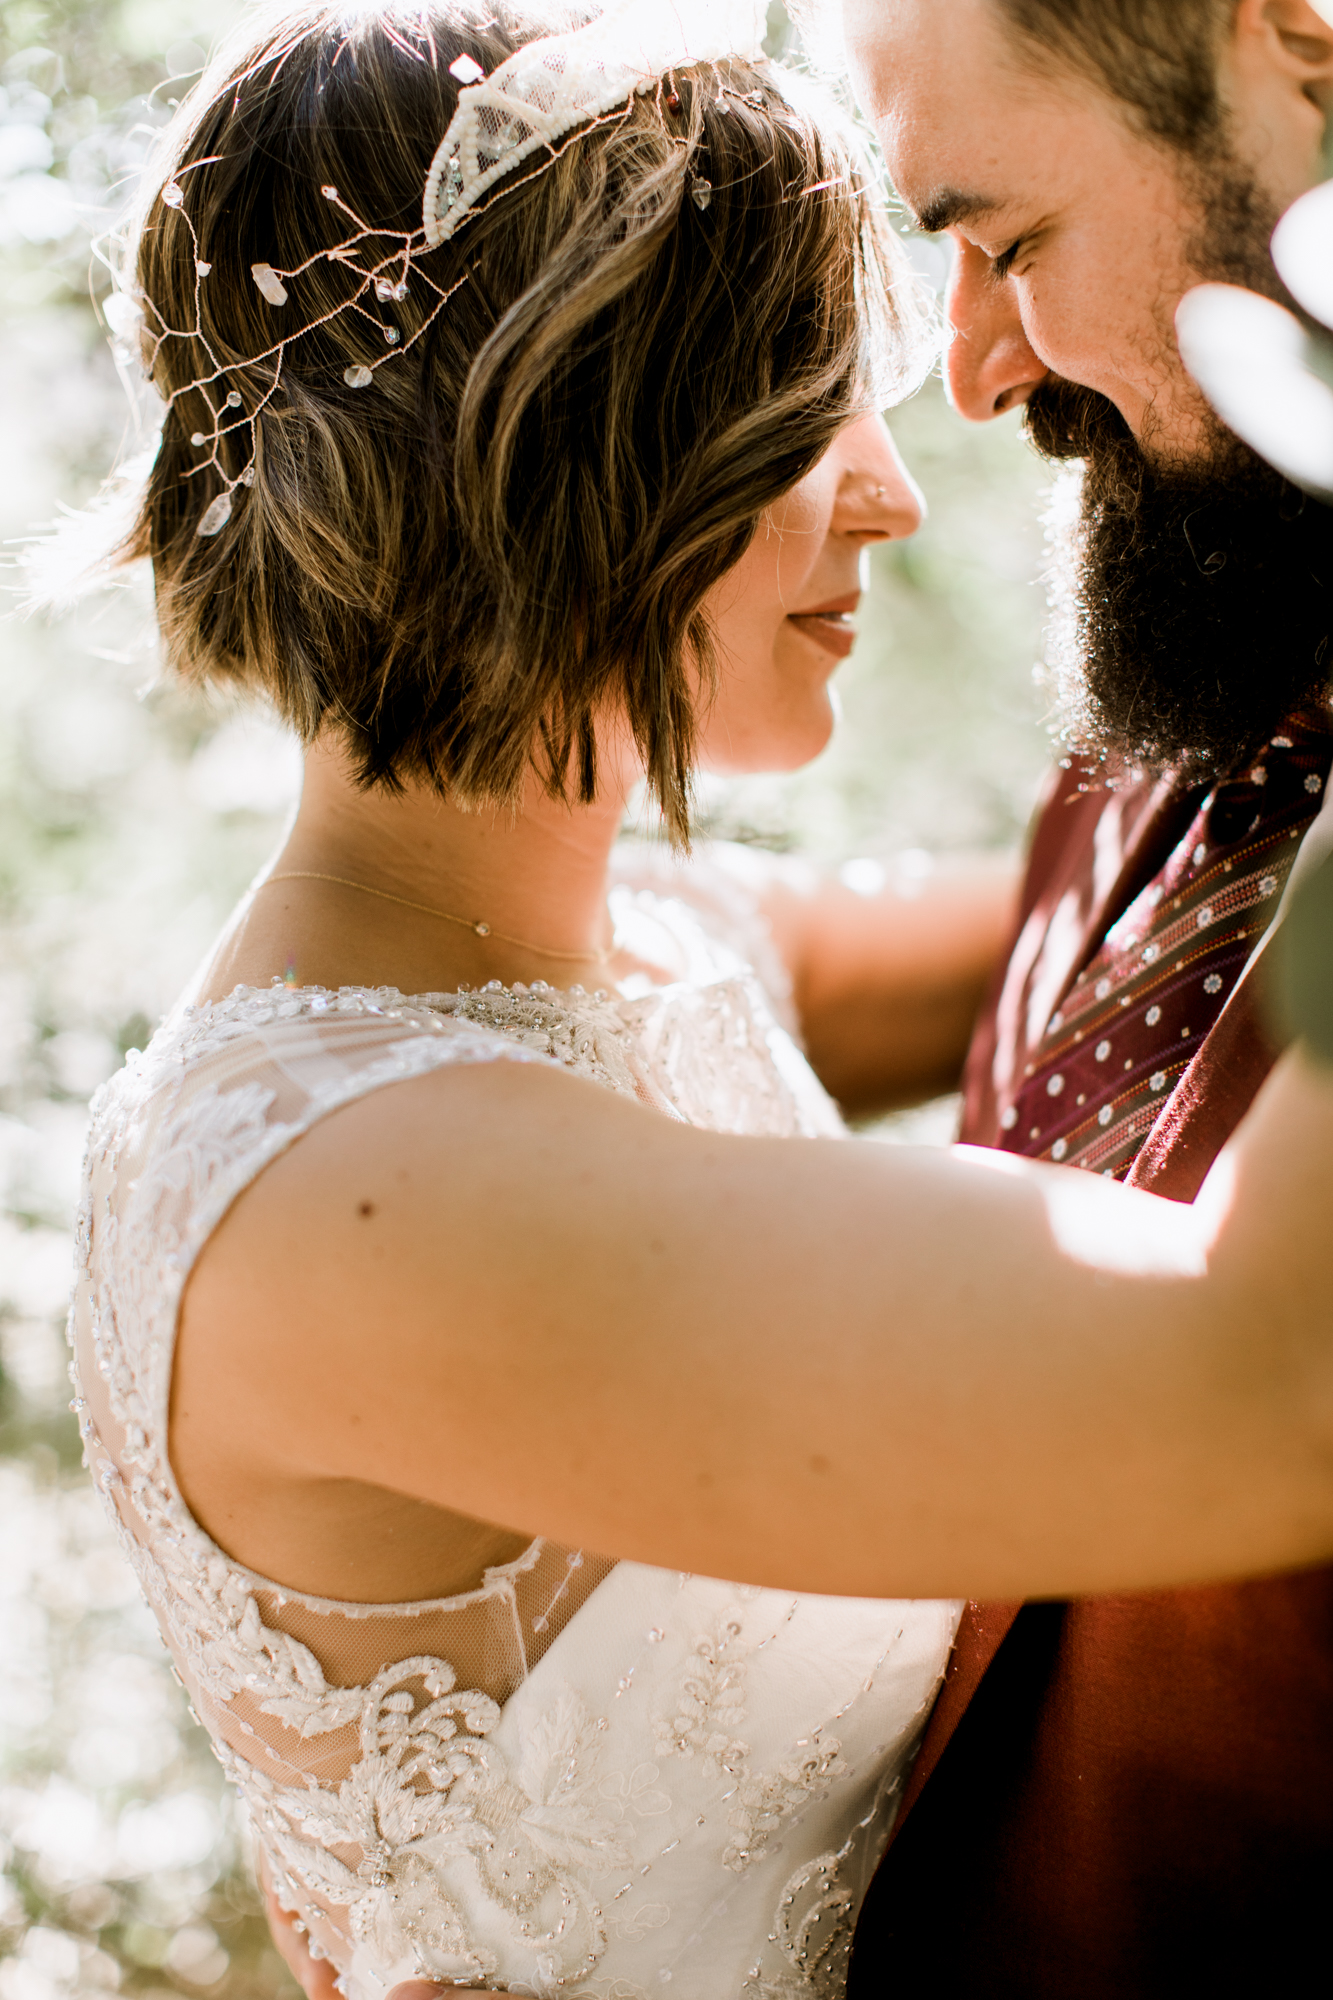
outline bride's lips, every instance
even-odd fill
[[[807,611],[789,614],[786,622],[802,632],[825,650],[841,658],[849,655],[856,641],[857,633],[852,617],[859,603],[859,592]]]

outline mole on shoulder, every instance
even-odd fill
[[[373,1216],[375,1212],[375,1207],[372,1202],[365,1200],[358,1205],[358,1214],[364,1218],[369,1218]]]

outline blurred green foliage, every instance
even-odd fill
[[[170,697],[145,707],[135,692],[154,672],[142,587],[56,628],[8,623],[0,632],[0,2000],[54,2000],[114,1991],[157,1999],[202,1992],[224,2000],[290,2000],[296,1991],[268,1938],[236,1813],[84,1473],[69,1398],[61,1321],[70,1265],[68,1228],[89,1090],[150,1030],[190,957],[269,837],[270,818],[239,833],[226,811],[213,841],[184,805],[191,754],[217,732],[218,716]],[[7,540],[87,496],[119,452],[128,415],[91,299],[106,281],[90,250],[226,9],[175,0],[10,0],[0,11],[0,419],[6,444],[0,515]],[[154,940],[163,909],[168,931],[187,912],[163,960]]]
[[[1285,919],[1273,937],[1267,957],[1268,992],[1277,1030],[1283,1039],[1302,1037],[1311,1051],[1325,1063],[1333,1063],[1333,853],[1326,852],[1296,883]]]
[[[228,10],[214,0],[8,0],[0,9],[0,176],[4,176],[0,234],[5,250],[5,297],[10,310],[87,298],[89,285],[88,239],[114,208],[116,196],[141,160],[150,130],[163,122],[181,84],[200,66],[209,36]]]
[[[159,679],[148,589],[142,577],[54,624],[6,622],[0,642],[0,2000],[58,2000],[103,1992],[267,2000],[294,1992],[267,1940],[233,1809],[79,1463],[60,1331],[70,1266],[68,1233],[89,1094],[132,1046],[142,1046],[275,838],[300,776],[293,747],[262,718],[183,694]],[[961,425],[933,383],[892,421],[932,511],[917,541],[876,554],[859,650],[840,678],[845,720],[830,750],[805,773],[704,787],[704,817],[716,830],[782,845],[800,843],[836,864],[856,855],[1013,844],[1019,838],[1048,755],[1033,678],[1042,614],[1038,504],[1044,477],[1009,420],[977,432]],[[5,441],[0,537],[10,542],[90,494],[129,437],[128,407],[91,300],[106,284],[88,241],[110,223],[151,138],[232,7],[224,0],[8,0],[0,9],[0,431]]]

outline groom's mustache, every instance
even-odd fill
[[[1184,467],[1157,463],[1140,445],[1109,398],[1053,377],[1039,386],[1026,407],[1026,429],[1037,450],[1052,460],[1082,460],[1084,469],[1079,523],[1054,549],[1056,595],[1067,603],[1054,659],[1064,731],[1075,747],[1154,770],[1183,765],[1202,780],[1222,775],[1261,743],[1297,708],[1326,696],[1333,655],[1333,509],[1305,496],[1218,423],[1208,457]]]

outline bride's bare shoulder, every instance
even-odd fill
[[[452,1065],[378,1089],[326,1114],[249,1183],[206,1242],[185,1286],[173,1364],[169,1453],[180,1487],[197,1519],[235,1558],[291,1587],[331,1597],[413,1600],[471,1588],[486,1568],[511,1559],[528,1537],[520,1524],[496,1525],[424,1494],[406,1464],[422,1448],[409,1414],[423,1396],[434,1398],[441,1441],[469,1399],[468,1328],[488,1313],[487,1272],[500,1269],[493,1226],[502,1214],[545,1237],[542,1205],[561,1184],[559,1155],[607,1103],[607,1094],[545,1064],[494,1061]],[[516,1246],[503,1266],[507,1283],[520,1253]],[[460,1336],[455,1372],[448,1356]]]
[[[471,1059],[413,1068],[411,1046],[403,1044],[402,1071],[326,1110],[243,1189],[200,1251],[186,1288],[183,1321],[193,1327],[224,1319],[234,1331],[236,1311],[264,1321],[266,1297],[292,1308],[285,1344],[298,1351],[307,1315],[300,1304],[335,1279],[344,1299],[355,1299],[381,1285],[380,1267],[391,1266],[398,1284],[409,1284],[416,1269],[447,1259],[460,1276],[471,1267],[476,1249],[476,1220],[489,1210],[510,1233],[519,1212],[532,1219],[546,1197],[560,1201],[567,1155],[600,1143],[606,1122],[658,1123],[597,1086],[542,1059],[524,1061],[525,1049],[470,1050]]]

